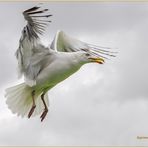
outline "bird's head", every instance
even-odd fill
[[[103,64],[105,62],[103,58],[92,54],[93,53],[87,52],[78,52],[77,57],[78,55],[80,63],[85,64],[86,63],[90,63],[95,62],[93,63]]]

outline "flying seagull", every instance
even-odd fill
[[[23,117],[26,116],[29,118],[40,114],[41,121],[43,121],[47,114],[49,105],[47,92],[55,86],[62,81],[66,79],[80,69],[81,66],[85,64],[94,62],[99,64],[103,64],[107,58],[115,55],[115,52],[109,51],[109,48],[89,44],[81,41],[77,39],[71,37],[62,31],[57,31],[54,39],[49,47],[45,47],[41,42],[40,37],[44,32],[47,25],[52,21],[48,19],[53,15],[49,14],[49,9],[43,9],[37,5],[23,12],[23,16],[27,22],[26,26],[23,28],[21,37],[19,41],[19,46],[16,52],[16,56],[18,63],[18,67],[20,76],[24,76],[24,83],[6,89],[6,102],[10,110],[18,115]]]

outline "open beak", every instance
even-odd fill
[[[103,64],[105,62],[103,58],[97,57],[99,58],[88,58],[92,61],[90,62],[95,62],[99,64]]]

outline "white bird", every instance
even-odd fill
[[[14,86],[10,88],[6,89],[6,98],[7,98],[6,102],[10,110],[14,113],[23,117],[26,116],[31,117],[39,114],[42,122],[47,114],[49,105],[47,92],[56,85],[70,76],[80,69],[81,66],[87,63],[96,62],[103,65],[105,59],[109,56],[114,56],[114,52],[104,50],[108,48],[93,45],[86,43],[70,37],[62,31],[58,31],[50,47],[46,47],[41,43],[39,35],[40,35],[44,32],[46,25],[50,22],[52,22],[47,19],[53,15],[46,15],[45,13],[49,11],[46,9],[40,10],[40,6],[36,6],[23,12],[24,18],[26,19],[27,23],[22,32],[22,35],[19,42],[19,47],[16,52],[16,57],[18,61],[18,67],[20,75],[23,75],[25,79],[24,83]]]

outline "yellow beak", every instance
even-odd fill
[[[92,62],[97,62],[95,63],[103,64],[105,62],[104,59],[99,57],[100,58],[88,58],[91,59]]]

